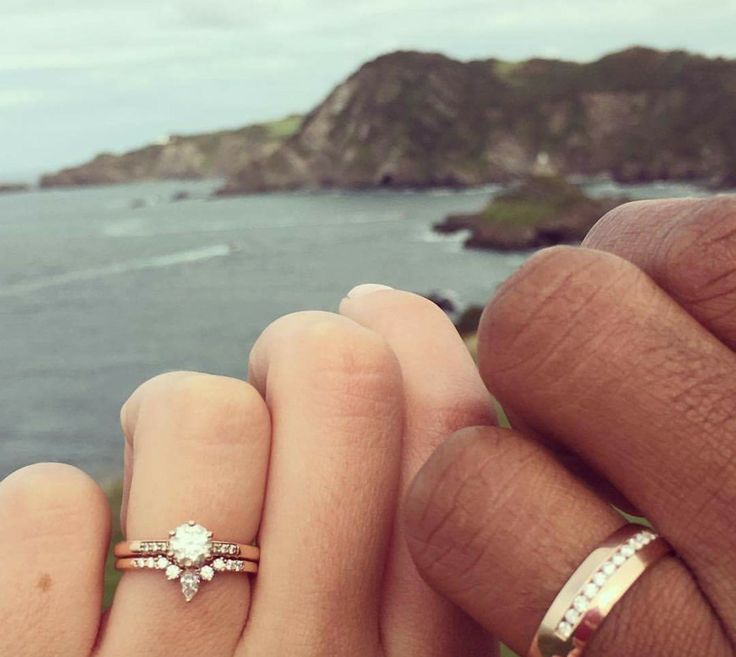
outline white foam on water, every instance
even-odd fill
[[[103,267],[72,271],[50,276],[33,279],[5,286],[0,288],[0,296],[16,296],[44,290],[49,288],[93,280],[140,270],[156,269],[228,256],[233,252],[233,246],[226,244],[218,244],[201,248],[115,263]]]

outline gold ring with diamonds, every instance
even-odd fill
[[[129,570],[150,569],[163,571],[167,579],[171,581],[179,580],[184,599],[189,603],[199,590],[201,583],[211,581],[217,573],[225,572],[234,573],[254,573],[258,571],[259,548],[251,545],[213,540],[213,533],[193,520],[177,527],[169,532],[169,538],[164,540],[136,540],[120,542],[114,547],[114,554],[117,559],[115,565],[118,570]]]
[[[560,591],[547,612],[533,640],[527,657],[581,657],[591,638],[613,608],[646,570],[671,551],[669,544],[654,532],[640,525],[630,524],[622,527],[609,537],[584,560]]]

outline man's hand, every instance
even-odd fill
[[[614,210],[601,220],[580,248],[554,248],[539,253],[504,285],[485,311],[478,341],[483,381],[509,413],[514,431],[488,427],[462,430],[439,448],[415,481],[407,507],[410,548],[424,578],[520,653],[525,654],[544,614],[562,585],[588,553],[625,521],[603,498],[565,465],[572,455],[587,465],[586,480],[605,479],[648,518],[677,551],[648,570],[611,613],[585,652],[586,657],[627,656],[733,656],[736,622],[736,355],[736,199],[724,198],[633,203]]]

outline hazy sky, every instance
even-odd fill
[[[240,0],[0,0],[0,176],[25,175],[85,160],[100,150],[121,150],[140,145],[172,132],[192,132],[229,127],[309,109],[364,60],[398,48],[440,51],[461,58],[550,56],[584,60],[633,44],[694,50],[711,55],[736,56],[736,0]]]

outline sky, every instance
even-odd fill
[[[311,109],[337,84],[362,63],[383,53],[399,49],[437,51],[462,59],[498,57],[517,61],[534,55],[587,61],[634,44],[670,49],[683,48],[709,55],[736,57],[736,0],[128,0],[0,0],[0,179],[29,178],[39,173],[84,161],[100,151],[119,152],[149,143],[172,133],[192,133],[238,126]]]

